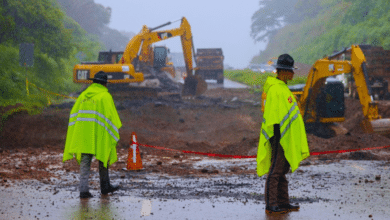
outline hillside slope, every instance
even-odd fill
[[[252,63],[259,63],[267,61],[270,57],[274,57],[284,53],[288,53],[292,55],[296,61],[300,63],[311,64],[325,55],[330,55],[336,50],[340,50],[344,47],[348,47],[354,44],[369,44],[383,47],[390,50],[390,15],[388,12],[390,9],[390,2],[386,0],[380,0],[376,1],[370,0],[358,0],[354,1],[346,0],[328,0],[326,1],[317,1],[317,5],[319,10],[314,17],[307,17],[300,22],[288,24],[279,30],[269,41],[267,48],[258,55],[253,58]],[[305,2],[301,0],[296,4]]]
[[[60,97],[52,94],[66,94],[80,90],[80,85],[74,84],[72,78],[72,74],[73,66],[80,62],[80,57],[90,60],[96,60],[98,52],[104,48],[95,35],[89,34],[76,22],[72,18],[68,17],[55,0],[41,0],[33,1],[23,0],[17,1],[3,0],[0,4],[0,26],[5,28],[0,28],[0,106],[14,105],[17,103],[21,103],[29,108],[35,108],[44,106]],[[23,43],[32,43],[34,46],[34,62],[33,66],[23,67],[19,65],[19,45]],[[44,92],[45,89],[53,93]]]

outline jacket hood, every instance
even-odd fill
[[[271,86],[278,84],[286,85],[285,84],[282,80],[280,80],[275,77],[268,77],[264,85],[264,92],[267,93]]]
[[[83,93],[84,93],[85,97],[90,98],[96,95],[101,93],[108,92],[108,89],[104,86],[100,84],[96,83],[94,83],[88,87]]]

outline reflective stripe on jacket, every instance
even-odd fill
[[[102,85],[94,83],[86,89],[79,97],[71,110],[65,147],[63,158],[64,161],[71,159],[75,156],[78,162],[80,163],[82,153],[91,154],[95,155],[96,159],[104,163],[106,168],[109,160],[109,165],[110,165],[117,161],[116,144],[120,138],[118,130],[122,125],[114,104],[112,97],[109,93],[107,88]]]
[[[271,165],[271,144],[269,139],[274,136],[274,130],[273,125],[279,123],[280,127],[281,138],[280,143],[285,153],[285,156],[291,167],[293,173],[299,166],[300,162],[309,156],[309,150],[304,123],[295,98],[284,82],[274,77],[268,77],[264,87],[264,92],[262,96],[263,100],[263,106],[262,111],[264,108],[262,128],[260,133],[260,137],[257,156],[257,174],[261,176],[268,173]]]

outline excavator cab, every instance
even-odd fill
[[[119,52],[112,52],[111,50],[109,51],[103,51],[99,52],[98,61],[98,62],[106,64],[113,64],[118,63],[121,59],[123,55],[123,51]]]
[[[316,99],[316,105],[317,113],[318,117],[325,118],[337,118],[344,117],[345,113],[344,90],[344,84],[340,81],[333,78],[328,77],[324,85],[320,90],[320,92]]]
[[[309,105],[308,111],[315,112],[315,115],[307,114],[305,118],[306,125],[305,126],[307,133],[310,133],[322,138],[327,138],[334,137],[338,133],[342,133],[339,126],[337,128],[335,122],[341,122],[345,120],[345,109],[344,88],[344,84],[340,81],[335,78],[327,77],[317,81],[316,85],[319,89],[312,91],[313,97],[315,97]],[[295,96],[297,100],[299,100],[304,90],[305,84],[298,84],[296,85],[290,85],[288,86],[290,90]],[[302,111],[303,107],[300,102],[297,103]]]
[[[151,47],[151,53],[153,57],[149,59],[151,59],[152,65],[155,70],[155,71],[168,73],[173,80],[176,76],[176,73],[175,68],[170,60],[170,49],[165,46],[153,46],[155,47]]]
[[[321,131],[321,127],[325,128],[334,123],[344,121],[344,87],[342,83],[326,81],[326,78],[342,74],[352,73],[357,89],[359,100],[361,104],[364,117],[361,123],[363,130],[368,133],[374,132],[385,135],[390,134],[390,118],[382,118],[378,111],[378,104],[373,97],[373,89],[370,83],[370,79],[367,70],[366,58],[359,45],[352,45],[352,46],[325,58],[316,61],[310,71],[304,88],[302,92],[294,91],[295,95],[299,95],[299,106],[307,128],[312,127],[314,131],[324,136],[330,137],[334,135]],[[344,60],[334,59],[347,52],[350,52],[350,60]]]
[[[154,53],[153,66],[155,69],[159,69],[166,66],[167,61],[168,57],[168,53],[169,49],[165,47],[161,46],[155,46],[153,52]]]

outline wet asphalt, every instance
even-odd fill
[[[207,89],[224,88],[228,89],[235,88],[237,89],[248,88],[248,86],[244,84],[230,80],[226,78],[225,77],[223,84],[219,84],[218,85],[217,80],[206,80],[207,85]],[[176,81],[182,84],[184,84],[184,80],[182,79],[176,79]]]
[[[185,176],[171,176],[153,173],[146,170],[140,171],[124,171],[110,172],[111,183],[122,185],[120,190],[108,196],[101,196],[99,189],[99,177],[97,172],[92,172],[90,179],[91,193],[95,196],[90,199],[80,199],[78,188],[78,173],[69,173],[62,171],[58,171],[59,179],[52,178],[51,185],[32,180],[14,182],[8,179],[10,187],[0,186],[0,219],[389,219],[390,213],[390,171],[390,163],[382,161],[347,160],[335,161],[328,160],[303,163],[296,172],[288,174],[290,199],[290,203],[299,203],[301,207],[300,211],[277,216],[269,216],[265,214],[264,192],[265,176],[259,178],[256,174],[236,175],[213,175],[209,177]],[[227,169],[231,167],[255,170],[256,163],[255,159],[241,159],[219,160],[206,158],[194,165],[194,169],[200,169],[206,166],[218,169]]]
[[[206,80],[208,87],[208,89],[219,88],[237,88],[239,89],[244,88],[248,88],[248,86],[244,84],[239,83],[225,78],[223,84],[218,84],[216,80]]]

